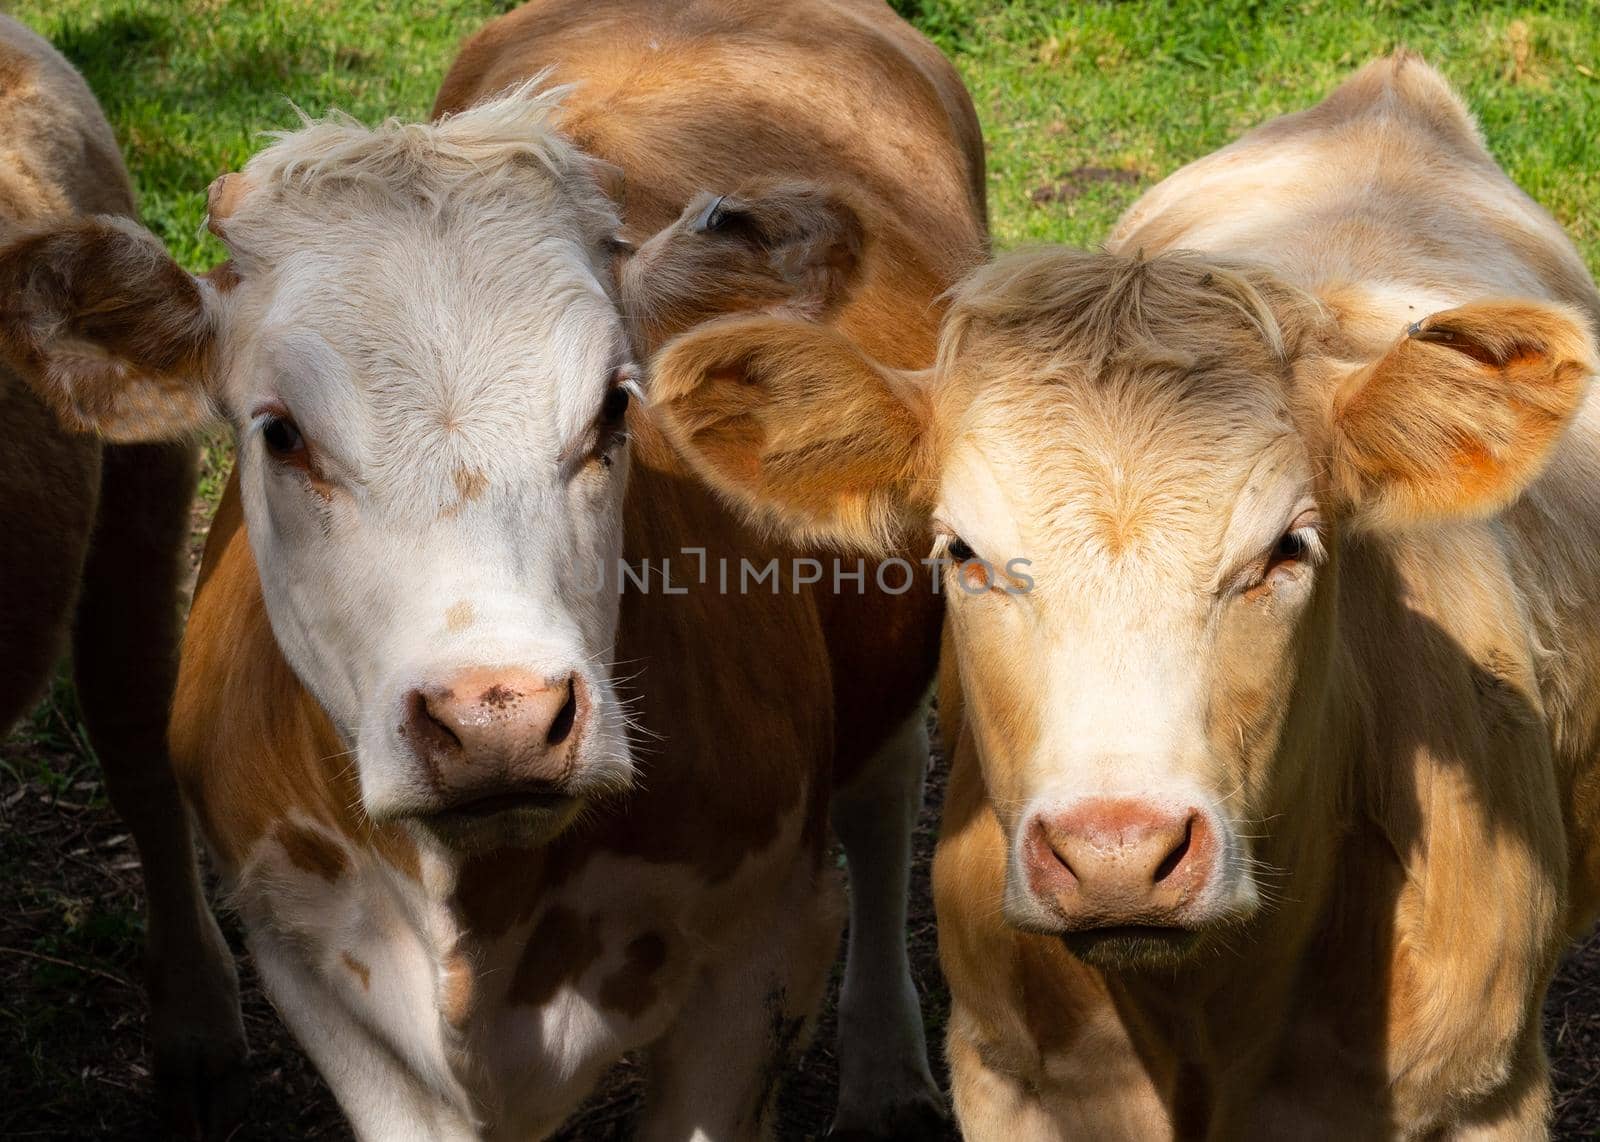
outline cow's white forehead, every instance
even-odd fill
[[[466,484],[500,487],[554,475],[562,450],[586,431],[626,350],[621,321],[586,251],[568,236],[519,237],[526,227],[492,225],[469,230],[403,218],[377,218],[343,249],[308,249],[279,262],[261,282],[241,285],[241,293],[260,295],[246,350],[230,377],[230,404],[247,417],[266,402],[282,403],[317,444],[325,464],[374,491],[404,486],[427,503],[452,503]]]
[[[591,419],[626,345],[619,315],[602,282],[608,275],[606,241],[617,223],[583,156],[549,125],[562,91],[527,87],[432,125],[387,123],[372,130],[337,115],[286,134],[250,162],[240,177],[245,188],[219,224],[235,260],[241,283],[233,300],[234,344],[242,368],[230,380],[233,407],[246,417],[261,401],[282,396],[298,419],[324,413],[339,423],[313,426],[348,442],[352,467],[443,452],[479,464],[511,451],[526,472],[550,464]]]

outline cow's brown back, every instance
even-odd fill
[[[574,86],[561,126],[587,151],[624,169],[623,213],[628,230],[649,233],[667,225],[698,190],[730,190],[751,179],[797,178],[840,186],[877,213],[873,238],[887,245],[874,260],[882,265],[840,324],[877,356],[894,364],[918,349],[916,332],[862,322],[919,273],[943,283],[910,293],[930,339],[938,321],[927,302],[983,253],[985,208],[983,151],[976,116],[954,68],[885,4],[815,0],[779,5],[703,0],[680,4],[604,0],[594,4],[531,3],[493,23],[468,42],[442,84],[434,114],[453,113],[540,74]]]

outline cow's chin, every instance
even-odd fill
[[[1094,928],[1061,933],[1059,939],[1070,953],[1087,964],[1108,972],[1130,972],[1177,968],[1197,958],[1211,942],[1205,930],[1173,926],[1129,925],[1127,926]]]
[[[588,801],[585,797],[564,793],[517,794],[507,793],[478,803],[416,818],[416,824],[448,849],[465,854],[505,848],[531,848],[549,844],[566,832],[579,820]]]
[[[362,806],[370,823],[400,827],[425,847],[441,853],[467,854],[502,848],[534,848],[552,843],[577,826],[599,806],[623,798],[634,788],[636,773],[632,753],[626,740],[597,734],[582,743],[568,770],[553,781],[519,780],[483,781],[477,787],[444,787],[415,757],[397,758],[393,754],[371,759],[371,768],[363,770]]]

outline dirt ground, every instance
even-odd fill
[[[79,1140],[160,1138],[150,1098],[142,994],[137,984],[140,894],[137,864],[124,828],[103,802],[95,769],[86,760],[69,695],[61,692],[0,749],[0,1067],[6,1097],[0,1101],[0,1138]],[[254,1083],[251,1118],[234,1136],[237,1142],[349,1138],[330,1095],[283,1029],[241,956]],[[1599,932],[1569,955],[1545,1005],[1545,1031],[1555,1064],[1558,1113],[1556,1139],[1600,1139],[1600,937]],[[910,918],[914,967],[924,1000],[931,1056],[937,1061],[949,1002],[939,975],[927,875],[944,772],[937,758],[917,839],[919,860]],[[780,1097],[780,1134],[785,1139],[815,1138],[826,1133],[836,1087],[832,1013],[837,977],[817,1036]],[[559,1137],[566,1142],[603,1142],[627,1137],[642,1085],[639,1065],[626,1061]],[[237,926],[229,923],[230,938],[239,951]]]

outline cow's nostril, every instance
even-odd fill
[[[555,787],[569,779],[580,762],[574,753],[589,712],[589,698],[582,675],[553,671],[546,675],[506,668],[468,668],[439,683],[424,685],[404,693],[401,732],[410,751],[445,800],[462,803],[512,792],[523,797],[539,787]]]
[[[547,735],[547,743],[552,746],[559,745],[569,736],[575,723],[577,711],[577,696],[573,678],[569,676],[567,681],[565,702],[552,722]]]
[[[1153,883],[1160,884],[1177,870],[1191,849],[1195,819],[1192,815],[1185,824],[1184,832],[1181,840],[1166,856],[1156,868],[1153,878]]]
[[[1042,847],[1059,866],[1071,876],[1076,876],[1069,861],[1067,854],[1055,845],[1053,845],[1046,836],[1043,840]]]
[[[421,690],[411,690],[406,697],[406,731],[419,745],[434,751],[460,750],[462,746],[459,736],[431,708],[426,694]]]

